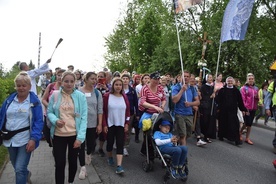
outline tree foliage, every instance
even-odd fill
[[[275,56],[274,44],[276,40],[275,32],[276,24],[276,2],[272,0],[257,0],[255,2],[245,40],[243,41],[229,41],[222,43],[219,58],[220,35],[223,17],[225,9],[229,0],[205,0],[201,5],[197,5],[182,13],[175,16],[172,7],[172,1],[152,0],[134,0],[128,3],[127,9],[110,35],[106,39],[107,52],[105,56],[108,66],[112,71],[126,69],[130,71],[135,70],[141,73],[158,70],[163,73],[168,72],[176,74],[181,70],[180,61],[182,58],[184,64],[184,69],[192,72],[198,75],[199,70],[197,63],[201,59],[202,43],[200,40],[203,36],[204,31],[208,33],[207,39],[213,42],[207,46],[205,57],[207,61],[207,66],[213,74],[216,72],[217,62],[219,59],[218,72],[226,76],[231,76],[239,78],[244,81],[247,72],[254,72],[258,84],[270,77],[269,67],[272,63]],[[182,57],[180,55],[177,35],[176,24],[178,29]]]

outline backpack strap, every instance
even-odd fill
[[[58,91],[60,90],[54,90],[52,94],[54,97],[54,101],[56,104],[58,100],[58,96],[60,92]]]
[[[96,95],[97,101],[99,96],[99,91],[95,88],[94,87],[94,91]]]

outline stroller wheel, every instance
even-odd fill
[[[142,163],[142,167],[145,172],[151,171],[150,170],[150,164],[146,163],[148,162],[146,161]]]

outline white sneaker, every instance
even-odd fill
[[[129,154],[126,148],[124,148],[123,153],[124,156],[129,156]]]
[[[199,140],[196,144],[198,146],[202,146],[208,144],[206,142],[200,139]]]
[[[82,166],[79,174],[79,178],[80,180],[84,180],[86,178],[87,174],[87,172],[85,166]]]
[[[85,161],[86,165],[90,165],[91,163],[92,157],[91,159],[91,154],[89,155],[86,154]]]
[[[136,129],[132,128],[131,133],[134,134],[135,134],[135,130]]]

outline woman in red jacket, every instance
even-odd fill
[[[116,138],[116,148],[117,146],[116,155],[117,164],[116,173],[119,174],[125,173],[122,165],[123,153],[125,132],[127,132],[129,127],[130,112],[129,103],[127,97],[123,92],[123,83],[122,79],[118,78],[114,78],[112,82],[112,87],[110,92],[104,94],[103,99],[103,122],[104,131],[107,135],[107,144],[106,148],[108,156],[108,165],[113,166],[114,164],[112,153],[114,141]]]

